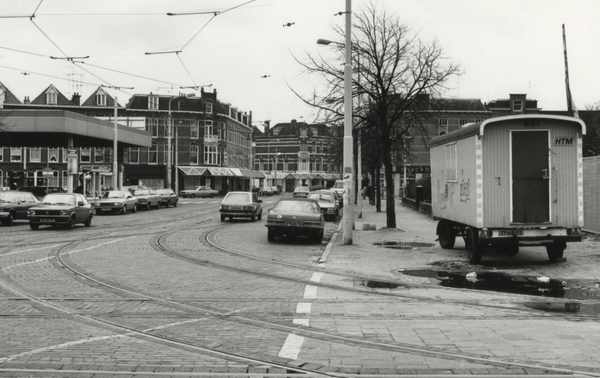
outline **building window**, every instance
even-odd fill
[[[198,120],[193,120],[191,121],[190,130],[190,138],[194,139],[198,139],[199,137],[199,127]]]
[[[206,113],[208,114],[212,114],[213,112],[213,103],[211,102],[207,102],[206,105]]]
[[[10,151],[10,161],[13,162],[22,162],[22,149],[20,148],[11,148]]]
[[[87,147],[82,147],[80,150],[80,162],[83,163],[90,163],[91,161],[91,148]]]
[[[443,135],[447,133],[448,133],[448,119],[446,118],[441,118],[437,121],[439,122],[438,129],[438,135]]]
[[[106,94],[102,93],[98,93],[96,96],[97,104],[99,106],[106,106]]]
[[[199,147],[195,145],[191,145],[190,148],[190,164],[196,165],[199,164]]]
[[[516,112],[522,112],[523,110],[523,104],[522,100],[518,100],[516,99],[514,100],[513,101],[513,111]]]
[[[66,148],[62,148],[63,160],[61,160],[65,163],[69,162],[68,161],[68,149]]]
[[[48,180],[47,184],[51,187],[58,187],[59,185],[59,172],[57,171],[53,171],[53,176],[47,179]]]
[[[48,160],[50,163],[54,163],[59,161],[59,149],[57,148],[48,148]]]
[[[139,164],[139,160],[140,152],[139,148],[130,148],[129,151],[129,163],[132,164]]]
[[[151,148],[149,149],[148,150],[148,164],[157,164],[158,162],[157,158],[158,152],[158,148],[157,144],[152,144]]]
[[[456,143],[445,145],[445,165],[446,181],[452,181],[457,182],[457,147]]]
[[[205,136],[212,136],[213,134],[213,121],[208,120],[206,121],[205,122]]]
[[[459,125],[462,126],[468,123],[468,122],[467,118],[460,118],[459,121]]]
[[[159,109],[159,97],[157,96],[152,96],[152,95],[148,97],[148,109],[153,110],[155,110]]]
[[[151,132],[152,137],[158,137],[158,119],[154,118],[147,118],[146,121],[146,130],[150,132]]]
[[[33,162],[41,162],[41,148],[37,147],[38,148],[30,148],[30,161]]]
[[[1,162],[5,161],[3,159],[3,147],[0,146],[0,162]],[[0,183],[1,185],[1,181]]]
[[[476,124],[478,122],[483,122],[483,118],[476,118],[475,120]]]
[[[217,146],[213,145],[205,145],[204,148],[204,163],[208,165],[215,165],[219,164],[219,159]]]
[[[94,162],[97,163],[103,163],[104,159],[104,148],[95,148],[94,155]]]
[[[57,93],[54,91],[50,91],[46,93],[46,104],[49,105],[57,105]]]

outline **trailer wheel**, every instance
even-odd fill
[[[478,240],[477,229],[469,227],[465,229],[466,237],[465,235],[466,247],[470,263],[475,264],[480,264],[483,252],[483,246],[478,244]]]
[[[452,249],[455,244],[456,234],[452,223],[447,221],[440,221],[438,227],[439,242],[440,246],[444,249]]]
[[[519,245],[517,244],[509,244],[511,245],[507,245],[504,249],[504,254],[507,256],[512,257],[517,255],[519,251]]]
[[[547,253],[550,261],[552,262],[556,262],[559,258],[562,258],[564,254],[564,250],[566,249],[566,243],[564,242],[556,242],[554,243],[546,246]]]

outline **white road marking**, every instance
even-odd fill
[[[305,287],[304,298],[305,299],[316,299],[317,293],[317,288],[316,286],[308,285]]]
[[[278,356],[283,358],[287,358],[296,360],[297,358],[304,340],[304,337],[293,334],[289,334],[280,351]]]
[[[312,303],[299,303],[297,304],[296,313],[310,313],[311,311]]]
[[[299,325],[308,327],[309,325],[309,319],[293,319],[293,324],[297,324]]]
[[[314,272],[311,277],[310,280],[310,281],[319,283],[323,276],[323,273],[321,272]]]
[[[51,248],[62,245],[63,244],[55,244],[57,245],[52,245],[43,247],[30,249],[17,251],[12,252],[5,254],[0,255],[0,257],[2,257],[26,252],[42,250],[46,249]]]
[[[212,201],[208,203],[214,204],[222,202],[220,201]]]

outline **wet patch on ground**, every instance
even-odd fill
[[[395,289],[399,287],[400,285],[395,283],[380,281],[375,281],[369,280],[371,281],[365,281],[364,280],[363,285],[370,288],[377,288],[382,289],[380,288],[391,289]]]
[[[398,270],[399,273],[412,276],[428,278],[432,282],[437,283],[442,286],[457,288],[537,296],[551,298],[570,299],[574,302],[527,302],[526,307],[552,312],[561,312],[576,313],[588,315],[600,315],[600,281],[594,280],[576,280],[568,281],[558,278],[553,278],[542,276],[515,275],[510,273],[490,271],[470,271],[457,264],[457,270],[438,270],[432,269]]]
[[[391,241],[385,241],[373,243],[373,245],[382,246],[386,248],[399,249],[408,250],[418,248],[427,248],[435,246],[435,244],[429,243],[413,242]]]

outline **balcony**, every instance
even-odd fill
[[[207,144],[214,144],[218,143],[220,139],[218,135],[205,135],[204,138],[204,143]]]

